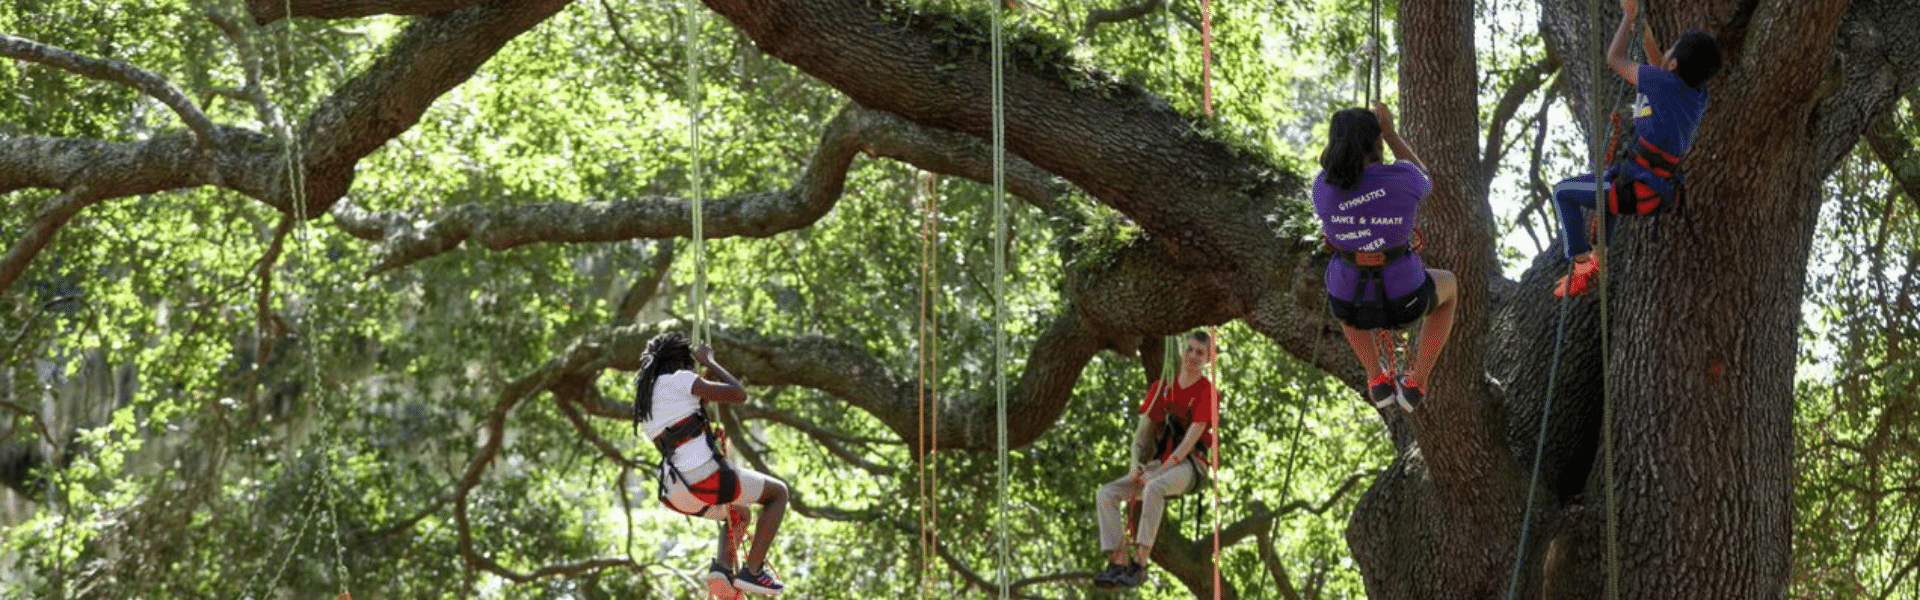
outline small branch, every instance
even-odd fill
[[[0,262],[0,292],[8,289],[29,267],[33,259],[53,238],[62,226],[83,209],[106,198],[90,195],[86,186],[78,186],[50,200],[42,209],[40,214]]]
[[[1268,529],[1274,520],[1297,511],[1317,515],[1323,514],[1352,490],[1363,480],[1369,480],[1379,475],[1379,470],[1352,473],[1330,494],[1321,500],[1317,506],[1306,500],[1294,500],[1270,511],[1263,504],[1255,503],[1253,513],[1220,531],[1220,545],[1224,549]]]
[[[839,441],[845,437],[800,417],[774,409],[743,405],[735,408],[741,419],[761,419],[785,425],[808,435],[834,456],[872,474],[885,477],[890,477],[897,473],[898,469],[870,461],[845,446]]]
[[[558,407],[580,436],[596,448],[606,458],[624,467],[637,467],[642,466],[638,461],[628,457],[616,446],[597,433],[579,409],[581,401],[561,396],[556,398]]]
[[[1516,72],[1514,83],[1503,94],[1492,114],[1488,128],[1481,168],[1481,177],[1483,184],[1491,182],[1495,175],[1501,159],[1508,149],[1505,142],[1506,132],[1505,127],[1528,97],[1541,87],[1548,77],[1558,72],[1562,65],[1556,56],[1550,55]]]
[[[642,308],[657,295],[677,253],[675,245],[671,240],[661,240],[650,245],[653,250],[652,255],[641,265],[634,281],[628,288],[615,312],[614,325],[618,326],[633,324]]]
[[[484,426],[486,437],[456,485],[453,497],[459,550],[466,565],[520,583],[553,576],[576,576],[618,567],[638,569],[642,566],[627,558],[606,558],[549,566],[523,573],[510,569],[475,549],[468,503],[471,491],[477,487],[504,444],[504,431],[508,415],[524,400],[542,391],[554,387],[565,374],[576,372],[606,351],[600,339],[590,338],[572,345],[561,357],[550,360],[540,368],[509,383],[503,389]]]
[[[1535,232],[1528,217],[1542,209],[1552,193],[1542,175],[1543,151],[1551,106],[1565,86],[1565,77],[1555,81],[1543,98],[1534,120],[1536,132],[1530,152],[1528,178],[1529,188],[1533,193],[1516,219],[1516,225],[1524,227],[1536,247],[1535,254],[1545,251],[1546,246]]]
[[[267,130],[275,132],[288,132],[288,128],[276,106],[268,97],[262,85],[263,60],[254,47],[246,28],[235,18],[217,7],[208,7],[205,12],[206,17],[222,31],[241,59],[244,81],[243,87],[238,90],[227,90],[215,89],[213,92],[249,102],[254,107],[260,121]]]
[[[609,28],[614,38],[632,59],[647,67],[659,82],[673,82],[677,80],[679,66],[673,62],[659,59],[661,53],[656,51],[647,51],[631,41],[625,33],[626,27],[618,12],[610,4],[607,0],[601,0],[601,5],[608,18]]]
[[[1909,174],[1920,172],[1920,168],[1902,169],[1903,163],[1920,163],[1912,154],[1913,142],[1899,131],[1893,117],[1894,112],[1890,111],[1869,127],[1863,136],[1871,152],[1882,164],[1899,189],[1913,202],[1920,206],[1920,176],[1913,176]]]
[[[1079,35],[1079,40],[1083,42],[1090,40],[1098,27],[1105,25],[1137,19],[1162,9],[1165,4],[1164,0],[1145,0],[1136,4],[1113,9],[1093,9],[1089,11]]]
[[[0,55],[59,68],[91,78],[130,86],[154,98],[174,111],[197,138],[199,148],[204,152],[212,148],[218,138],[218,130],[207,116],[188,98],[170,83],[156,75],[121,61],[88,57],[57,47],[0,33]]]
[[[1285,600],[1302,600],[1284,567],[1284,565],[1279,562],[1270,531],[1261,531],[1256,537],[1260,560],[1267,569]]]

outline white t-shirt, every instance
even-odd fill
[[[682,370],[656,378],[654,383],[650,418],[641,424],[649,439],[656,438],[672,425],[694,414],[700,407],[699,399],[692,393],[692,387],[698,375],[690,370]],[[672,459],[673,466],[685,474],[713,460],[712,451],[704,440],[695,438],[678,447]]]

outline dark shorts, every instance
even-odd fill
[[[1389,298],[1383,306],[1362,307],[1352,302],[1328,295],[1328,303],[1333,315],[1348,325],[1362,330],[1383,329],[1401,329],[1422,317],[1437,303],[1436,285],[1431,274],[1427,274],[1422,284],[1412,292],[1395,298]]]

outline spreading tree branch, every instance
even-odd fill
[[[210,149],[218,140],[219,131],[208,117],[184,94],[163,78],[132,65],[118,60],[92,58],[62,48],[0,33],[0,55],[51,66],[95,79],[126,85],[147,94],[173,110],[194,134],[201,152]]]
[[[1079,34],[1079,39],[1083,42],[1090,39],[1098,28],[1104,25],[1122,22],[1140,18],[1164,8],[1165,0],[1144,0],[1137,3],[1111,9],[1093,9],[1089,11]]]
[[[45,210],[0,264],[0,291],[8,288],[59,229],[83,208],[109,199],[212,184],[234,190],[296,215],[319,217],[350,188],[357,162],[411,126],[438,97],[464,81],[508,41],[567,4],[566,0],[530,0],[473,6],[459,12],[417,19],[366,71],[343,85],[310,115],[301,130],[299,151],[290,152],[285,143],[256,132],[212,124],[201,117],[183,116],[195,132],[191,137],[161,133],[138,143],[35,137],[0,138],[0,193],[33,187],[60,189],[66,193]],[[66,60],[41,45],[8,36],[0,46],[29,60]],[[302,169],[285,169],[289,155],[301,156]],[[288,180],[290,170],[302,173],[303,190]],[[67,60],[89,70],[100,65]]]
[[[444,210],[423,227],[414,228],[415,216],[393,211],[369,213],[343,201],[332,210],[343,230],[357,237],[381,242],[381,260],[369,273],[391,271],[455,249],[468,240],[497,251],[535,243],[574,243],[691,236],[693,225],[687,199],[668,197],[653,197],[622,201],[521,203],[501,210],[466,204]],[[915,125],[891,114],[847,105],[829,123],[803,175],[788,189],[707,200],[703,206],[702,234],[711,239],[730,237],[766,237],[812,225],[832,208],[844,192],[846,176],[853,158],[862,152],[899,159],[931,171],[991,182],[992,166],[985,148],[970,136]],[[1009,192],[1056,216],[1070,215],[1056,199],[1066,192],[1064,182],[1014,157],[1008,158]]]

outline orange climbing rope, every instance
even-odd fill
[[[1212,406],[1215,423],[1213,427],[1214,436],[1209,457],[1209,478],[1212,489],[1212,505],[1213,553],[1212,586],[1214,599],[1219,600],[1221,596],[1220,582],[1219,505],[1218,474],[1219,454],[1219,384],[1217,380],[1217,349],[1219,344],[1216,327],[1209,326],[1209,379],[1212,384]],[[1203,111],[1209,117],[1214,116],[1211,86],[1211,61],[1212,53],[1211,0],[1202,0],[1203,76]]]

